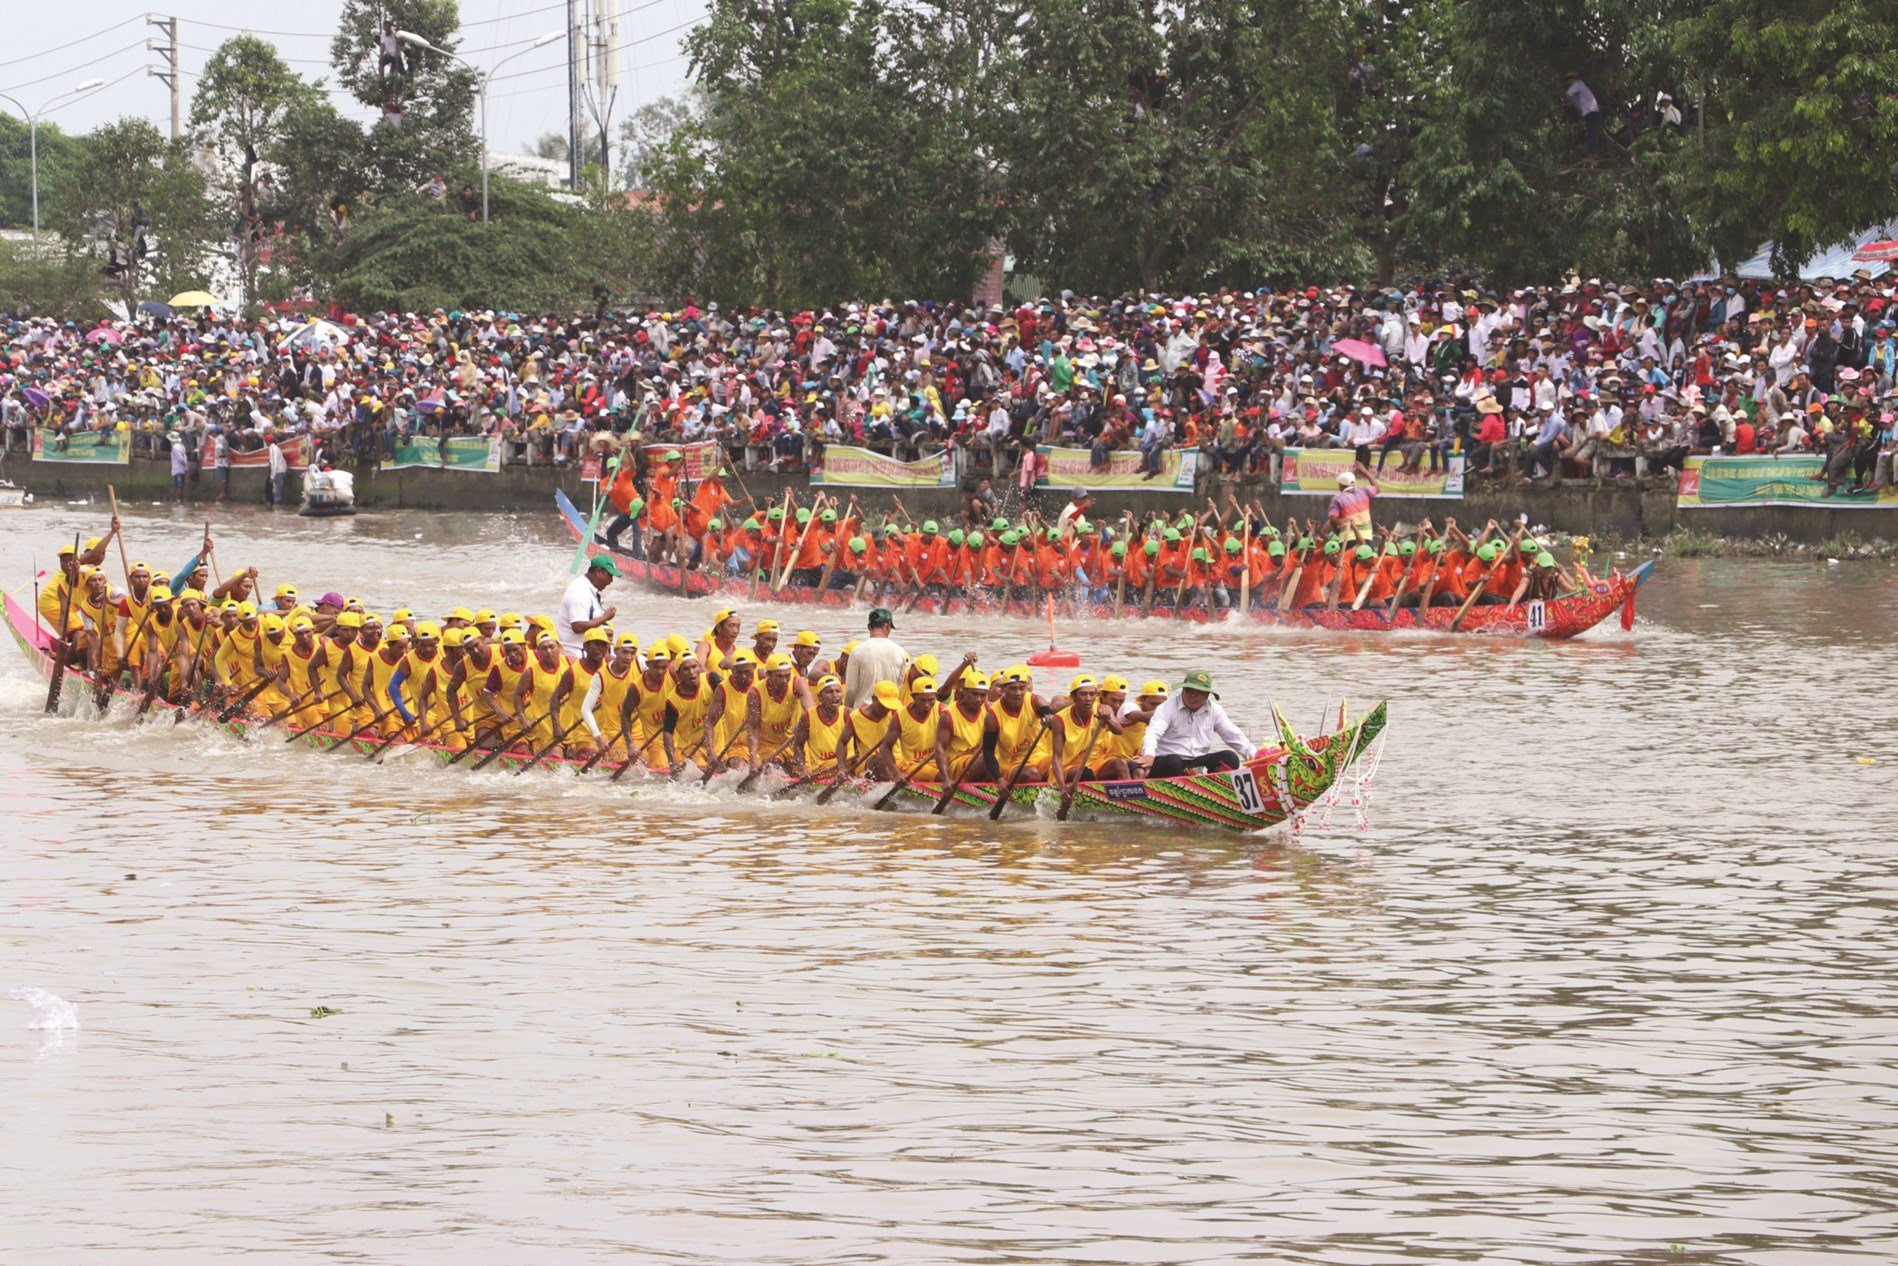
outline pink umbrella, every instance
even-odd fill
[[[1383,367],[1387,365],[1386,357],[1380,348],[1365,341],[1353,339],[1341,339],[1332,344],[1330,351],[1358,361],[1368,366]]]
[[[90,331],[86,336],[87,341],[93,343],[109,343],[115,345],[122,343],[125,335],[117,329],[109,326],[101,326]]]
[[[1898,240],[1885,240],[1868,243],[1860,247],[1853,256],[1854,262],[1882,262],[1887,263],[1898,262]]]

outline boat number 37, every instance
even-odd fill
[[[1547,626],[1545,603],[1541,600],[1533,600],[1525,604],[1527,628],[1532,633],[1544,632]]]
[[[1263,810],[1263,804],[1254,774],[1249,769],[1234,770],[1230,775],[1232,788],[1240,808],[1248,814],[1260,814]]]

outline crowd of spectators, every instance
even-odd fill
[[[1892,483],[1898,439],[1898,335],[1892,282],[1860,276],[1793,286],[1726,279],[1615,285],[1594,279],[1506,291],[1458,280],[1393,289],[1305,288],[1182,296],[1056,297],[986,308],[963,303],[844,304],[793,313],[683,303],[678,309],[559,317],[490,312],[328,314],[335,329],[297,332],[301,323],[186,314],[84,326],[47,320],[5,319],[0,411],[10,449],[24,446],[28,428],[129,430],[137,451],[156,456],[184,443],[194,474],[206,438],[239,451],[305,433],[335,462],[385,455],[402,436],[495,435],[513,462],[564,463],[625,442],[721,441],[742,468],[801,469],[827,443],[861,444],[906,460],[963,447],[997,479],[1032,480],[1045,445],[1085,447],[1100,466],[1115,452],[1134,453],[1151,476],[1174,449],[1196,449],[1213,469],[1276,479],[1286,447],[1348,447],[1375,469],[1432,470],[1461,454],[1470,479],[1669,478],[1690,453],[1822,454],[1828,490]]]

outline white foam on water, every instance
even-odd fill
[[[14,989],[8,995],[10,999],[26,1003],[30,1011],[30,1017],[26,1026],[30,1030],[57,1032],[77,1031],[80,1027],[76,1009],[71,1003],[41,988],[29,986]]]

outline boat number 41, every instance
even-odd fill
[[[1527,628],[1530,632],[1539,633],[1546,630],[1546,609],[1543,600],[1533,600],[1525,604]]]
[[[1240,808],[1248,814],[1260,814],[1264,809],[1254,774],[1249,769],[1234,770],[1230,775],[1232,788]]]

